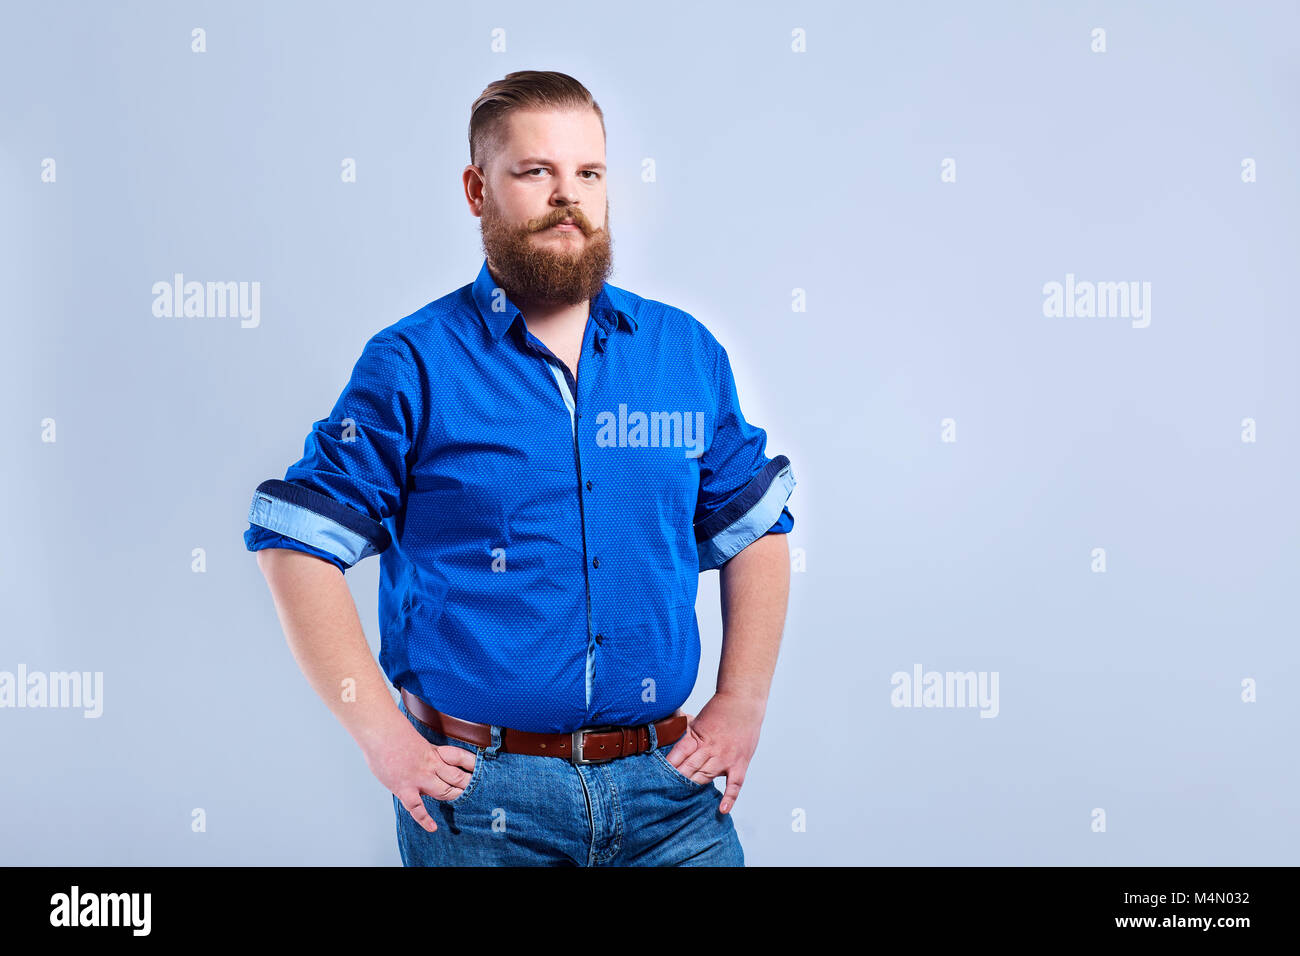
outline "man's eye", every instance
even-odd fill
[[[534,172],[544,171],[544,167],[538,167],[527,171],[527,174],[530,174]]]
[[[584,170],[583,172],[591,174],[593,178],[599,178],[599,172],[592,170]]]

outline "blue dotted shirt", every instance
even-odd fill
[[[592,301],[576,377],[527,328],[524,317],[493,279],[485,260],[476,280],[371,336],[328,418],[314,422],[301,459],[254,491],[244,538],[247,549],[292,548],[312,554],[345,571],[367,555],[380,555],[380,664],[390,681],[456,718],[535,732],[566,732],[597,724],[635,725],[668,716],[684,703],[696,682],[700,649],[694,608],[700,571],[716,568],[764,534],[790,532],[794,520],[785,505],[795,484],[788,458],[765,454],[766,433],[743,418],[727,353],[705,326],[684,311],[607,284]]]

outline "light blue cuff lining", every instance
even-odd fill
[[[716,568],[765,534],[780,517],[787,501],[796,483],[788,466],[778,473],[767,490],[751,509],[725,529],[707,540],[698,542],[699,568],[701,572]]]
[[[248,517],[251,523],[313,546],[333,555],[348,565],[353,565],[362,558],[377,553],[369,541],[335,521],[301,506],[259,492],[254,494]]]

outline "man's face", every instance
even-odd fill
[[[613,269],[606,180],[604,138],[599,118],[594,111],[527,111],[508,114],[500,149],[486,161],[481,210],[482,240],[490,271],[511,298],[523,303],[545,302],[573,305],[595,297]]]

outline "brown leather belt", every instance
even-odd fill
[[[626,756],[650,752],[648,724],[631,727],[607,725],[580,729],[571,733],[534,733],[505,728],[501,730],[502,752],[567,758],[574,765],[600,763]],[[400,695],[408,710],[425,725],[447,736],[484,748],[491,747],[491,726],[462,720],[440,712],[403,688]],[[674,743],[684,734],[688,721],[686,714],[678,714],[654,722],[658,746]]]

